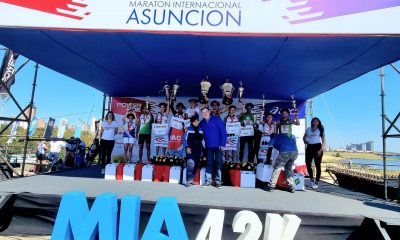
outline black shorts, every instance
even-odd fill
[[[37,157],[37,159],[41,161],[46,159],[46,154],[38,154]]]
[[[146,144],[150,144],[151,142],[151,135],[149,134],[139,134],[139,144],[144,144],[146,141]]]

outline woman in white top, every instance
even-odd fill
[[[237,106],[232,105],[230,107],[229,105],[229,110],[228,115],[224,118],[225,127],[227,123],[234,123],[239,122],[239,118],[235,115],[236,107]],[[236,162],[237,150],[225,150],[225,160],[229,162],[231,161]]]
[[[319,118],[314,117],[311,121],[311,127],[307,128],[303,137],[303,140],[306,145],[306,149],[305,158],[307,169],[310,178],[310,182],[311,187],[315,189],[318,188],[318,182],[320,178],[321,174],[321,165],[323,153],[323,149],[325,145],[325,135],[324,128]],[[314,181],[312,166],[312,160],[314,159],[316,170],[316,177]]]
[[[169,113],[170,113],[169,101],[166,103],[163,102],[159,104],[160,110],[160,112],[158,112],[155,119],[155,123],[160,124],[168,124]],[[165,147],[157,146],[156,149],[156,155],[158,155],[161,149],[162,154],[165,155],[166,151],[167,148]],[[168,139],[168,134],[167,134],[163,137]]]
[[[264,111],[261,111],[261,114],[259,128],[258,128],[262,135],[261,138],[260,144],[260,148],[258,149],[261,149],[261,145],[268,145],[271,139],[272,138],[270,137],[276,133],[276,125],[274,121],[273,123],[273,116],[271,113],[267,113],[266,117],[266,121],[264,121]],[[266,158],[262,158],[267,164],[271,164],[271,162],[266,162],[267,158],[267,156],[264,157]]]
[[[105,119],[102,123],[101,128],[101,139],[100,143],[101,159],[102,168],[103,166],[102,172],[104,175],[104,171],[105,165],[111,163],[111,154],[113,150],[115,142],[115,136],[118,132],[118,125],[115,119],[114,113],[110,110],[106,115]]]
[[[128,110],[128,112],[123,116],[122,120],[124,127],[123,139],[124,151],[125,162],[129,164],[132,160],[132,154],[133,146],[135,142],[136,138],[136,127],[137,125],[134,112],[132,110]]]

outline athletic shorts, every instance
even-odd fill
[[[123,137],[123,144],[134,144],[135,138],[127,137]]]
[[[151,135],[149,134],[139,134],[139,144],[144,144],[146,141],[146,144],[150,144],[151,140]]]
[[[37,159],[41,161],[41,160],[45,160],[46,158],[46,154],[38,154],[37,157]]]

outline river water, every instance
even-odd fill
[[[374,169],[383,169],[383,160],[376,160],[358,159],[351,159],[352,164],[362,165],[366,165]],[[400,159],[398,160],[387,160],[387,170],[399,170],[400,172]],[[344,160],[343,163],[348,163],[348,160]]]

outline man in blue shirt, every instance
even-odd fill
[[[294,162],[297,158],[298,154],[298,151],[295,140],[294,138],[290,137],[286,134],[279,134],[274,137],[270,140],[267,156],[267,161],[270,161],[272,150],[272,148],[276,148],[279,152],[279,154],[275,162],[270,182],[266,187],[265,190],[270,191],[275,188],[280,172],[280,168],[284,167],[286,180],[289,185],[289,191],[293,193],[295,192],[295,185],[292,177],[293,175],[293,169],[292,169]]]
[[[214,163],[216,166],[216,177],[215,182],[218,189],[222,186],[221,176],[222,166],[222,156],[226,143],[227,136],[225,127],[223,122],[220,118],[216,116],[212,116],[208,107],[203,107],[201,110],[204,119],[200,123],[200,128],[203,130],[205,143],[207,160],[206,173],[206,183],[201,187],[207,187],[211,185],[212,178],[212,174],[214,167]]]

